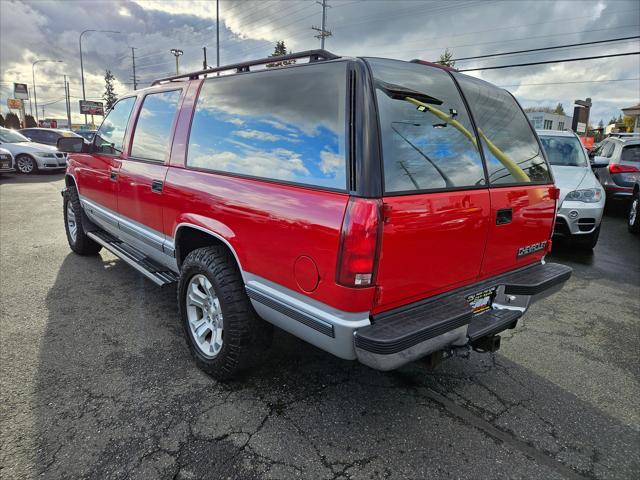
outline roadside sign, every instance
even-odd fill
[[[9,109],[21,109],[22,107],[22,100],[14,98],[11,98],[7,99],[7,105]]]
[[[14,83],[14,98],[17,99],[24,100],[28,100],[29,98],[29,94],[27,84],[19,83]]]
[[[586,123],[578,122],[577,121],[576,128],[576,132],[579,133],[585,133],[586,131]]]
[[[80,110],[81,114],[93,115],[97,115],[104,116],[104,108],[102,102],[79,100]]]

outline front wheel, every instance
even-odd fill
[[[628,228],[629,232],[634,233],[640,233],[640,191],[636,191],[633,195],[628,214]]]
[[[101,245],[97,243],[87,236],[82,223],[82,209],[76,188],[73,186],[67,188],[64,196],[63,207],[63,214],[67,239],[70,247],[74,252],[84,256],[96,255],[101,249]]]
[[[224,247],[215,246],[196,249],[189,254],[182,265],[177,294],[180,313],[184,331],[191,354],[200,368],[218,380],[226,380],[232,378],[238,372],[252,365],[269,345],[272,333],[272,327],[258,317],[252,307],[245,290],[243,281],[234,259]]]
[[[31,156],[27,155],[19,155],[16,159],[16,169],[19,173],[26,174],[32,174],[37,172],[37,164],[35,160]]]

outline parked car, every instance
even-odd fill
[[[92,141],[94,136],[95,136],[96,130],[75,130],[74,133],[75,133],[80,136],[81,136],[90,142]]]
[[[55,147],[30,141],[27,137],[16,131],[0,127],[0,146],[5,149],[11,152],[15,160],[15,167],[18,172],[26,174],[36,173],[39,170],[58,170],[66,168],[66,160],[67,154],[60,151]]]
[[[625,136],[609,137],[604,140],[595,156],[591,160],[591,165],[605,190],[608,200],[624,200],[630,202],[633,194],[633,186],[640,177],[640,135],[626,135]]]
[[[75,137],[79,135],[69,130],[46,128],[25,128],[18,131],[21,133],[32,141],[46,145],[57,146],[57,140],[62,137]]]
[[[432,363],[457,348],[496,351],[500,344],[499,332],[514,327],[531,303],[560,289],[572,273],[569,267],[543,261],[550,248],[558,191],[536,135],[516,100],[506,91],[478,79],[422,63],[383,59],[339,57],[321,50],[196,72],[159,80],[150,87],[122,97],[109,112],[90,146],[71,138],[59,139],[59,147],[70,153],[63,209],[68,244],[79,255],[93,255],[105,247],[160,286],[177,282],[179,312],[188,345],[198,366],[219,379],[229,378],[248,365],[269,342],[271,323],[343,359],[355,359],[375,369],[389,370],[425,357]],[[264,64],[296,58],[297,64],[265,69]],[[229,71],[229,75],[210,75],[218,71]]]
[[[10,151],[0,147],[0,173],[6,173],[15,171],[14,165],[14,161],[13,156]]]
[[[640,179],[636,179],[632,192],[632,200],[630,204],[628,215],[628,228],[630,232],[635,233],[640,233]]]
[[[603,189],[590,167],[588,155],[579,138],[575,133],[569,131],[537,130],[539,136],[552,170],[556,184],[560,189],[559,207],[556,217],[554,235],[568,239],[576,246],[590,249],[594,248],[598,240],[601,222],[605,204],[605,197]]]

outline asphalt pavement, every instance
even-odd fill
[[[191,361],[178,319],[174,288],[160,289],[105,250],[93,259],[71,253],[64,234],[61,196],[62,174],[25,177],[3,176],[0,186],[0,479],[147,478],[151,479],[284,478],[336,479],[423,478],[631,479],[640,477],[640,237],[627,233],[621,209],[611,209],[604,220],[600,242],[592,255],[557,244],[550,259],[574,267],[574,275],[561,292],[533,306],[517,329],[505,334],[499,352],[450,359],[431,372],[417,363],[389,373],[377,372],[357,363],[339,360],[279,330],[262,365],[235,381],[222,385],[197,369]]]

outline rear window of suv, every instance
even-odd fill
[[[291,67],[205,80],[198,99],[191,129],[187,161],[188,167],[341,190],[346,190],[346,150],[345,146],[346,128],[346,61],[326,64],[310,65],[303,68]]]
[[[461,74],[453,73],[467,100],[475,121],[481,140],[489,174],[489,184],[494,185],[540,183],[551,183],[549,169],[534,133],[524,113],[513,97],[506,91],[481,80]]]
[[[623,147],[621,155],[621,162],[640,162],[640,143],[635,145],[631,145]]]
[[[383,153],[385,193],[397,193],[485,186],[485,176],[481,158],[476,145],[476,139],[467,110],[456,86],[449,74],[438,68],[392,60],[368,58],[374,79],[379,114]]]

